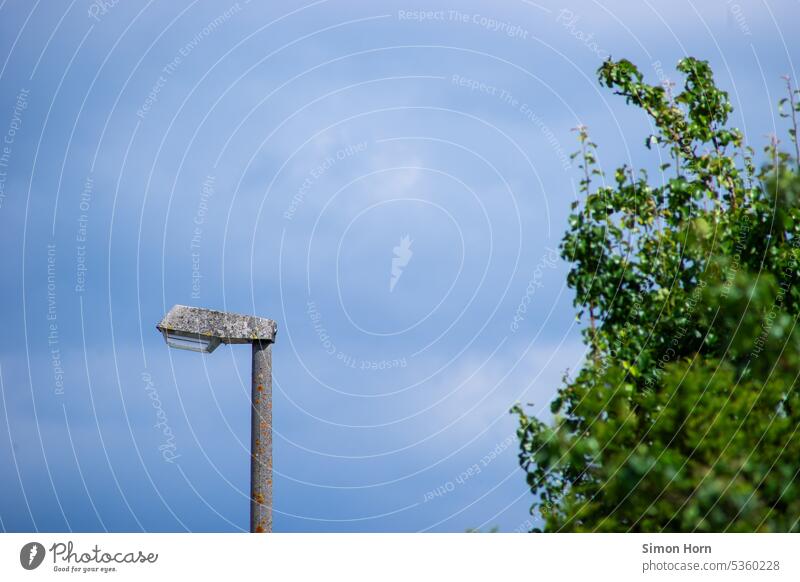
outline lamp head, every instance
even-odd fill
[[[174,305],[156,327],[164,336],[166,342],[170,347],[206,353],[210,353],[221,343],[232,344],[237,343],[274,342],[277,324],[269,319],[180,305]]]

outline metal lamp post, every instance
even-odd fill
[[[272,528],[272,376],[271,347],[274,342],[276,333],[276,323],[269,319],[178,305],[174,305],[157,326],[163,334],[167,344],[174,348],[210,353],[221,343],[230,344],[241,344],[248,343],[252,345],[251,432],[251,492],[250,531],[260,533],[271,532]]]

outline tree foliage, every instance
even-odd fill
[[[797,139],[798,94],[787,79],[788,97],[781,102],[781,115],[788,118],[792,154],[782,152],[775,137],[764,149],[764,164],[758,168],[741,132],[730,125],[732,108],[727,93],[716,86],[708,62],[686,57],[676,65],[684,81],[677,95],[669,85],[651,85],[630,61],[606,61],[598,71],[600,82],[647,114],[654,130],[644,145],[665,160],[657,180],[624,165],[608,177],[598,168],[596,148],[584,127],[579,128],[582,201],[575,202],[561,247],[562,257],[571,263],[567,284],[574,290],[578,316],[588,323],[583,333],[589,353],[581,369],[565,381],[551,405],[553,421],[545,423],[518,406],[520,461],[535,499],[532,511],[542,516],[546,531],[798,531],[800,518],[800,397],[797,384],[800,371],[800,285],[800,181]]]

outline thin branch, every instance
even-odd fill
[[[784,76],[789,94],[789,102],[791,110],[791,117],[793,129],[793,141],[795,145],[796,155],[796,162],[798,167],[798,171],[800,171],[800,143],[798,143],[798,123],[796,114],[797,112],[797,108],[795,98],[796,94],[792,87],[791,79],[788,75]]]

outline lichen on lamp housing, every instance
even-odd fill
[[[251,343],[255,341],[265,341],[274,342],[277,329],[275,321],[264,318],[180,305],[174,305],[156,327],[160,331],[166,335],[171,332],[190,336],[218,338],[222,343],[230,344]]]

